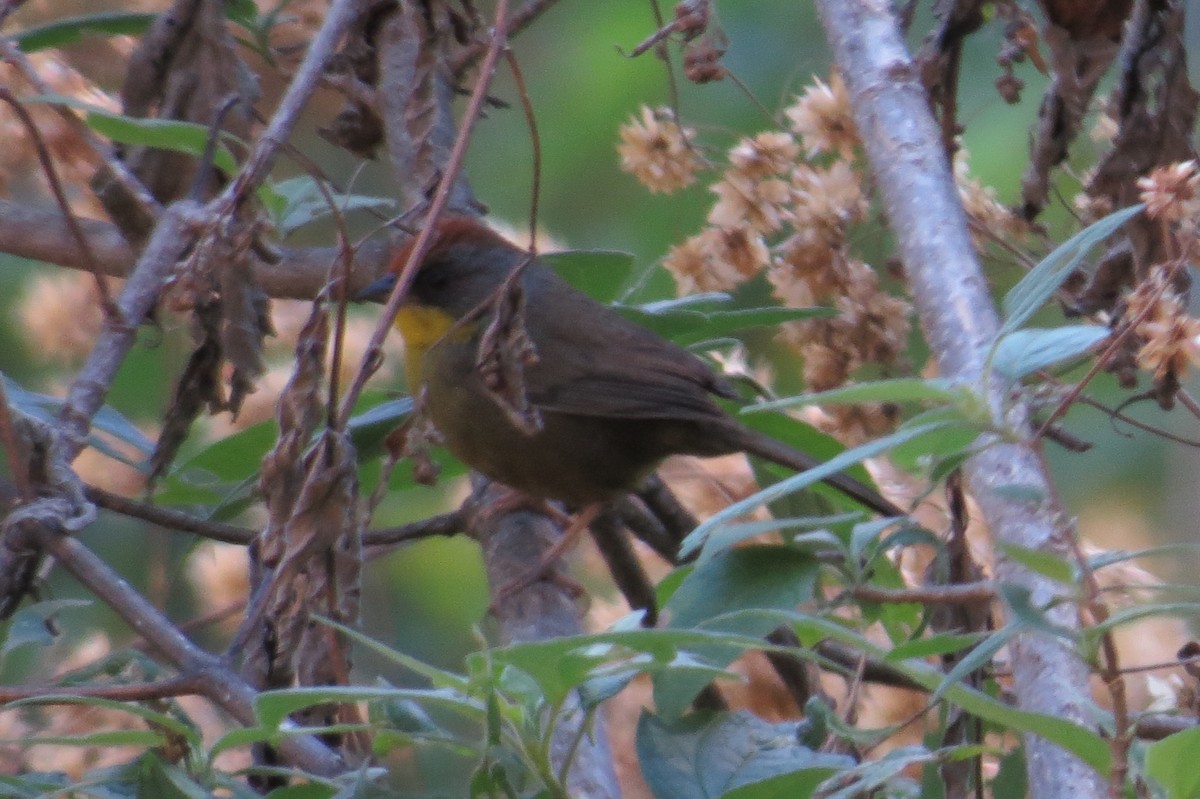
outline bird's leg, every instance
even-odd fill
[[[602,503],[592,503],[578,512],[566,527],[560,539],[545,551],[533,567],[496,590],[491,604],[493,608],[522,590],[545,578],[552,570],[565,553],[575,546],[583,533],[604,507]],[[582,588],[570,578],[557,576],[554,581],[572,592],[582,593]]]
[[[498,482],[492,482],[489,486],[486,501],[478,503],[472,511],[487,517],[496,517],[516,511],[523,510],[547,516],[560,525],[568,526],[572,517],[555,504],[548,500],[537,498]]]

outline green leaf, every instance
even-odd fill
[[[683,581],[663,610],[671,628],[680,629],[700,626],[710,619],[743,609],[792,608],[811,599],[820,567],[819,562],[807,553],[785,546],[760,545],[738,548],[708,559],[697,566]],[[741,631],[753,635],[758,631]]]
[[[310,617],[315,621],[336,630],[391,662],[401,665],[427,680],[436,688],[443,688],[466,693],[469,688],[469,682],[465,677],[430,665],[392,648],[357,630],[313,612]]]
[[[89,747],[124,746],[149,747],[161,746],[164,742],[162,733],[151,730],[114,730],[110,731],[99,731],[88,734],[75,736],[33,736],[15,739],[0,739],[0,744],[8,746],[24,746],[47,745]]]
[[[9,622],[0,653],[2,657],[25,645],[34,644],[48,646],[54,643],[55,638],[48,627],[48,622],[64,610],[92,606],[91,602],[87,600],[62,599],[41,601],[23,607],[13,615]]]
[[[777,626],[777,621],[766,614],[742,614],[738,612],[766,609],[790,610],[812,598],[821,564],[809,554],[786,546],[749,546],[727,551],[700,564],[690,572],[661,611],[670,629],[703,628],[755,637],[764,636]],[[663,716],[670,718],[682,713],[713,677],[702,672],[684,674],[672,669],[657,674],[654,681],[655,705]],[[713,668],[724,668],[741,653],[724,646],[693,647],[688,650]]]
[[[277,424],[273,420],[261,422],[211,444],[186,461],[175,466],[161,482],[161,487],[155,497],[157,502],[170,505],[218,503],[229,500],[230,486],[254,481],[263,457],[274,444],[278,434]]]
[[[991,782],[991,792],[994,799],[1025,799],[1028,795],[1028,786],[1027,769],[1024,746],[1019,746],[999,758],[999,767],[996,775]]]
[[[800,395],[746,406],[740,411],[745,414],[800,406],[819,405],[854,404],[872,402],[916,402],[925,401],[958,404],[964,391],[970,391],[964,386],[956,386],[952,381],[941,378],[922,379],[914,378],[898,378],[855,384],[832,390]]]
[[[991,362],[996,371],[1011,381],[1016,381],[1033,372],[1078,358],[1109,337],[1111,332],[1108,328],[1095,325],[1074,325],[1055,328],[1034,328],[1017,330],[1004,335],[998,339]]]
[[[178,120],[151,118],[138,118],[114,113],[100,107],[64,95],[46,94],[22,99],[26,103],[43,103],[74,108],[86,112],[85,121],[92,129],[113,141],[131,145],[153,147],[198,156],[204,154],[211,131],[208,126]],[[218,147],[214,154],[214,164],[228,174],[235,174],[239,168],[231,153],[225,147]],[[232,134],[222,131],[219,135],[222,140],[239,141]]]
[[[845,545],[842,539],[827,530],[828,527],[847,524],[861,519],[861,514],[856,512],[829,516],[775,519],[730,524],[722,527],[713,532],[710,538],[710,545],[703,550],[698,562],[705,563],[716,554],[732,547],[741,542],[767,533],[778,532],[794,546],[802,546],[811,548],[840,549]],[[788,533],[796,531],[815,531],[797,536]]]
[[[1008,624],[983,638],[979,643],[957,662],[930,696],[928,701],[931,706],[939,701],[951,687],[959,684],[970,674],[984,668],[991,660],[993,656],[1009,643],[1013,637],[1024,629],[1021,624]]]
[[[983,633],[942,633],[925,638],[913,640],[898,645],[889,651],[885,659],[889,662],[894,662],[912,659],[922,659],[932,656],[938,656],[960,651],[976,644],[987,635]]]
[[[7,703],[4,708],[9,709],[25,706],[35,706],[44,704],[57,705],[78,705],[88,707],[97,707],[130,714],[142,719],[152,726],[161,728],[181,737],[193,746],[199,746],[201,742],[200,734],[197,730],[172,715],[156,711],[140,704],[93,697],[83,697],[71,694],[64,688],[64,693],[27,698]]]
[[[1074,754],[1099,772],[1107,773],[1111,763],[1111,752],[1107,742],[1091,729],[1058,717],[1018,709],[971,687],[959,683],[946,687],[944,694],[946,699],[979,718],[1010,729],[1015,732],[1036,734]],[[776,611],[775,615],[782,621],[788,618],[800,640],[807,645],[829,638],[842,642],[874,658],[885,659],[888,650],[857,632],[829,619],[802,613]],[[944,675],[937,669],[917,661],[903,661],[892,665],[926,690],[933,691],[943,682]]]
[[[1115,212],[1092,224],[1055,249],[1017,283],[1006,295],[1002,304],[1005,320],[1000,331],[1001,335],[1015,331],[1031,318],[1065,281],[1091,248],[1105,239],[1132,217],[1143,210],[1144,206],[1139,204]]]
[[[1195,767],[1200,754],[1200,728],[1192,728],[1171,735],[1148,746],[1146,751],[1145,762],[1145,772],[1164,788],[1169,799],[1195,799],[1200,796],[1200,770]]]
[[[414,402],[410,395],[396,399],[382,402],[359,414],[352,416],[348,422],[347,429],[360,462],[383,454],[385,437],[407,420],[412,414]]]
[[[631,279],[635,263],[634,255],[625,252],[598,250],[569,250],[540,255],[539,260],[551,268],[570,285],[599,302],[606,304],[615,302]]]
[[[1028,569],[1049,579],[1064,585],[1074,585],[1076,581],[1076,570],[1073,564],[1061,557],[1051,554],[1013,544],[997,542],[996,546],[1005,556]]]
[[[685,538],[680,549],[680,556],[685,557],[704,547],[712,531],[724,524],[745,514],[760,505],[802,489],[838,472],[842,471],[864,459],[881,454],[894,446],[920,437],[945,427],[946,422],[936,422],[898,431],[890,435],[845,451],[813,468],[781,481],[729,506],[702,523]]]
[[[880,758],[860,763],[838,775],[838,783],[841,787],[835,791],[822,791],[822,799],[854,799],[858,797],[875,795],[877,789],[888,787],[899,792],[902,790],[895,783],[908,780],[903,775],[917,765],[934,761],[937,756],[925,747],[913,745],[893,749]]]
[[[632,668],[649,674],[670,670],[677,672],[707,670],[709,680],[713,674],[737,678],[689,655],[681,656],[680,652],[712,651],[723,650],[731,660],[746,649],[760,647],[761,638],[711,629],[697,630],[640,629],[525,643],[490,650],[491,668],[498,669],[510,665],[522,670],[537,682],[551,707],[560,704],[572,690],[590,680],[620,675]],[[476,653],[468,656],[469,670],[475,672],[481,668],[482,654]]]
[[[266,799],[331,799],[340,793],[336,786],[317,783],[303,783],[283,786],[272,791],[266,795]]]
[[[477,720],[482,718],[483,704],[456,691],[441,689],[417,689],[384,687],[324,686],[313,688],[296,688],[265,692],[256,696],[255,709],[261,727],[277,730],[290,713],[318,704],[357,702],[361,701],[407,699],[449,710],[470,719]]]
[[[136,35],[145,32],[156,19],[157,14],[136,12],[107,12],[95,14],[71,17],[26,29],[13,34],[12,39],[23,52],[30,53],[45,49],[59,47],[77,42],[87,35]]]
[[[5,375],[1,374],[5,392],[11,405],[19,411],[47,424],[54,424],[66,401],[61,398],[26,390]],[[96,414],[93,420],[93,429],[106,433],[144,455],[150,455],[155,445],[129,420],[110,406],[104,405]],[[93,433],[88,435],[88,444],[105,455],[137,468],[141,468],[141,464],[130,460],[127,456],[112,447],[102,438]]]
[[[670,724],[644,712],[638,723],[636,749],[645,779],[658,799],[711,799],[715,797],[736,797],[740,799],[764,799],[781,796],[801,798],[810,795],[819,783],[835,773],[853,766],[854,762],[849,756],[816,752],[797,743],[795,723],[769,724],[744,710],[732,713],[698,713]]]
[[[0,795],[7,797],[27,797],[31,799],[43,799],[47,796],[61,796],[63,791],[70,783],[65,775],[58,773],[34,773],[20,776],[0,775]]]
[[[836,310],[821,307],[805,308],[768,307],[750,309],[710,310],[702,311],[692,307],[679,307],[673,300],[669,306],[657,302],[641,306],[617,306],[617,310],[627,318],[682,346],[757,327],[772,327],[790,321],[836,316]]]
[[[270,184],[267,190],[268,199],[266,203],[272,214],[274,224],[281,237],[285,238],[293,232],[315,221],[332,215],[336,211],[345,212],[370,208],[392,208],[395,204],[394,198],[341,193],[330,187],[326,187],[333,202],[332,208],[313,176],[305,175]]]
[[[185,770],[174,764],[165,764],[155,752],[147,752],[137,760],[137,788],[138,796],[156,797],[154,799],[211,799],[210,793],[191,779]]]

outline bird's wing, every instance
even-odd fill
[[[534,334],[540,361],[526,372],[529,401],[542,408],[563,413],[620,418],[687,418],[702,420],[724,415],[710,395],[732,396],[732,389],[709,369],[699,358],[584,296],[573,292],[556,294],[556,310],[544,314],[544,307],[530,301],[527,322]]]

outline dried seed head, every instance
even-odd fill
[[[692,129],[680,127],[669,109],[661,108],[655,110],[642,106],[639,119],[633,116],[619,131],[621,142],[617,148],[621,158],[621,168],[633,175],[652,192],[671,193],[694,183],[702,164],[692,143],[695,133]]]

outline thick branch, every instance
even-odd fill
[[[0,200],[0,252],[80,270],[88,269],[85,255],[76,244],[65,219],[57,212]],[[272,264],[255,260],[254,280],[263,290],[274,298],[309,299],[315,297],[327,280],[331,265],[339,255],[335,247],[312,248],[281,248],[278,261]],[[123,278],[128,276],[136,257],[116,226],[103,221],[79,218],[79,223],[89,243],[99,269],[106,276]],[[364,244],[357,252],[350,287],[351,293],[363,289],[386,270],[387,252],[384,242],[371,241]]]
[[[928,104],[888,4],[874,0],[821,0],[818,5],[837,65],[848,86],[855,115],[909,277],[925,333],[943,375],[984,389],[998,422],[1022,436],[1030,436],[1026,408],[1019,403],[1009,408],[1001,384],[983,385],[985,356],[1000,327],[980,266],[972,247],[965,218]],[[993,534],[1002,542],[1069,556],[1070,530],[1038,453],[1030,445],[995,442],[965,464],[969,485]],[[1065,642],[1040,634],[1024,634],[1012,643],[1013,685],[1020,707],[1090,725],[1087,666]],[[1100,796],[1105,788],[1102,778],[1078,759],[1042,739],[1030,736],[1027,741],[1031,794],[1041,797]],[[1029,590],[1036,607],[1057,606],[1047,613],[1053,623],[1077,630],[1078,616],[1063,587],[1002,557],[997,564],[997,578]],[[1004,491],[1014,485],[1039,500],[1020,502]]]
[[[481,542],[493,601],[492,612],[499,626],[502,644],[543,640],[583,634],[580,614],[560,563],[555,563],[547,574],[536,580],[529,581],[530,566],[541,562],[563,531],[549,517],[526,510],[502,513],[488,512],[495,500],[487,495],[489,486],[480,479],[476,505],[481,511],[469,516],[468,532]],[[567,777],[570,795],[588,799],[609,799],[620,795],[602,717],[596,716],[591,731],[580,740]],[[551,739],[551,759],[556,765],[564,763],[588,718],[579,706],[565,710]]]

